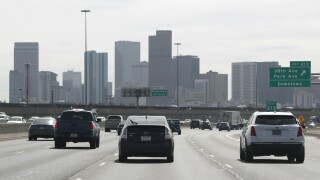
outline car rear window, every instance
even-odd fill
[[[53,119],[36,119],[31,123],[34,125],[40,124],[53,125],[54,121]]]
[[[119,116],[108,116],[108,119],[112,119],[121,120],[121,117]]]
[[[65,121],[93,121],[93,119],[92,115],[88,112],[75,112],[69,111],[71,112],[63,112],[61,116],[60,120]]]
[[[259,115],[256,119],[255,124],[272,125],[281,125],[296,124],[296,118],[294,116],[286,115]]]

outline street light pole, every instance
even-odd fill
[[[20,102],[23,102],[23,91],[22,93],[23,89],[21,87],[19,90],[21,95],[21,99]]]
[[[80,11],[85,13],[85,52],[87,52],[87,28],[86,17],[86,13],[90,12],[90,10],[82,10]]]
[[[26,102],[28,106],[29,103],[29,80],[30,68],[31,64],[29,63],[25,63],[26,75],[26,82],[25,86],[27,87],[25,87],[26,91]]]

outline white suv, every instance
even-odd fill
[[[269,155],[280,156],[287,156],[288,160],[292,161],[296,160],[297,163],[303,163],[305,158],[305,151],[303,130],[296,120],[296,117],[292,113],[288,112],[256,112],[253,113],[244,129],[240,138],[240,159],[249,162],[253,160],[253,156],[265,156]]]

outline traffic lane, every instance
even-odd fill
[[[234,134],[234,136],[242,131],[236,131],[224,132],[222,131],[217,133],[193,135],[190,140],[190,143],[194,143],[198,149],[202,149],[201,153],[205,156],[211,159],[214,159],[217,164],[223,165],[229,168],[233,173],[241,178],[246,179],[301,179],[301,177],[312,179],[318,179],[320,173],[313,167],[319,167],[319,162],[307,160],[302,164],[298,164],[287,161],[287,157],[280,157],[268,156],[254,157],[254,161],[252,163],[248,163],[240,161],[239,154],[239,141],[233,140],[227,137]],[[305,147],[308,148],[308,142]]]
[[[174,163],[168,163],[164,157],[129,157],[127,162],[121,163],[118,160],[118,152],[111,156],[105,158],[98,162],[72,177],[71,179],[134,179],[140,180],[161,179],[189,180],[200,179],[206,180],[217,179],[237,179],[234,175],[209,160],[190,144],[188,140],[190,135],[200,133],[201,131],[192,131],[185,129],[186,132],[181,135],[174,136],[175,142],[174,159]]]
[[[25,146],[29,146],[30,143],[35,144],[41,144],[42,148],[38,147],[29,151],[22,152],[8,157],[4,157],[0,158],[0,169],[1,179],[67,179],[75,174],[107,156],[112,156],[117,149],[118,136],[114,133],[101,133],[100,142],[100,148],[94,149],[89,149],[89,143],[67,143],[67,147],[64,149],[54,149],[54,142],[28,141],[24,141]],[[48,143],[51,143],[50,147],[48,147]]]

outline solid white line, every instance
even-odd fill
[[[213,155],[211,155],[209,156],[214,158],[216,156]]]
[[[240,139],[236,139],[231,137],[228,135],[226,135],[226,137],[235,141],[240,141]]]
[[[200,151],[204,151],[204,149],[199,149]]]
[[[105,162],[104,162],[99,165],[102,166],[103,166],[107,163]]]
[[[15,152],[18,154],[24,153],[26,151],[21,151],[19,152]]]
[[[225,164],[227,167],[231,168],[233,167],[227,164]]]
[[[82,180],[82,178],[78,178],[75,180]]]
[[[116,156],[119,154],[117,153],[113,154]]]

